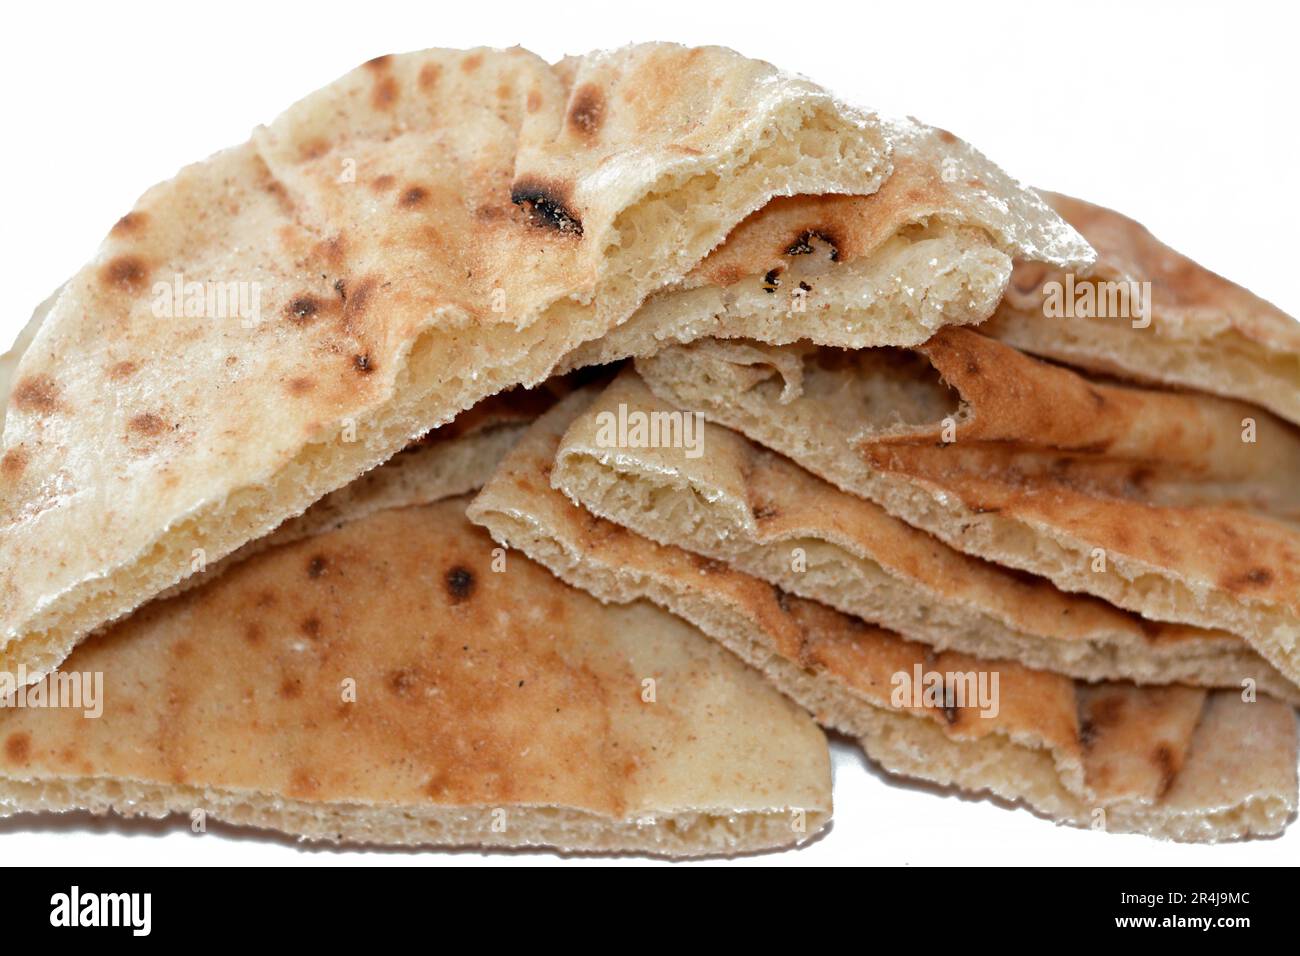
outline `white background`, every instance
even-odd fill
[[[1286,3],[1010,3],[664,2],[541,3],[233,2],[9,5],[0,66],[6,137],[0,160],[4,199],[0,262],[6,291],[0,338],[10,341],[36,304],[91,256],[107,230],[144,189],[186,164],[245,138],[253,126],[372,56],[430,46],[523,45],[548,58],[647,39],[722,44],[810,76],[851,101],[891,113],[910,113],[968,139],[1019,178],[1120,209],[1142,221],[1168,243],[1297,315],[1295,226],[1300,223],[1297,22]],[[1058,828],[1025,812],[884,779],[851,745],[835,744],[835,826],[825,837],[800,851],[731,861],[731,865],[839,863],[1264,864],[1300,861],[1300,823],[1283,839],[1206,848]],[[7,863],[230,863],[555,864],[553,854],[360,852],[305,848],[254,832],[191,835],[185,825],[20,818],[0,823],[0,857]]]

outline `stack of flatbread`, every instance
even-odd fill
[[[0,366],[4,425],[0,491],[0,811],[183,815],[325,841],[703,855],[792,847],[817,837],[832,819],[828,730],[852,737],[887,772],[1013,802],[1060,823],[1200,842],[1279,833],[1297,808],[1295,707],[1300,683],[1300,331],[1287,315],[1173,252],[1118,214],[1024,187],[951,133],[845,105],[814,84],[724,49],[645,44],[548,63],[523,50],[437,50],[375,59],[293,106],[250,138],[153,188],[115,224],[95,258],[40,307]]]

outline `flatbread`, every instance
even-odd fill
[[[1090,247],[1031,191],[1021,186],[976,150],[948,132],[905,119],[889,123],[893,170],[880,189],[871,195],[803,195],[777,199],[750,216],[680,282],[651,296],[627,322],[571,353],[562,367],[574,368],[652,354],[667,345],[707,337],[747,337],[779,345],[804,339],[820,344],[850,348],[919,345],[941,326],[982,323],[999,303],[1011,272],[1013,258],[1071,270],[1087,269],[1095,257]]]
[[[859,739],[866,753],[890,772],[1018,801],[1059,822],[1206,843],[1281,831],[1296,806],[1296,721],[1291,707],[1264,696],[1248,704],[1234,692],[1179,687],[1139,688],[1126,684],[1079,685],[1062,676],[952,652],[939,653],[811,601],[792,596],[722,564],[671,546],[656,544],[578,507],[551,486],[547,475],[564,431],[586,398],[577,393],[543,416],[520,441],[469,508],[469,518],[486,526],[498,541],[525,552],[565,580],[613,603],[649,598],[681,615],[755,667],[825,725]],[[897,676],[926,673],[952,676],[936,704],[894,697]],[[974,706],[958,706],[957,682],[998,674],[997,713],[984,717]]]
[[[564,61],[553,68],[525,50],[430,51],[376,59],[301,101],[243,144],[185,169],[148,193],[118,222],[92,262],[68,283],[18,363],[0,458],[0,669],[38,673],[60,661],[80,637],[188,576],[196,547],[216,561],[397,452],[407,442],[506,386],[540,382],[571,349],[624,320],[650,291],[682,277],[742,219],[774,196],[806,192],[872,193],[889,172],[889,143],[879,120],[837,102],[814,85],[723,49],[649,44]]]
[[[969,554],[1046,577],[1063,590],[1092,594],[1148,618],[1237,633],[1289,680],[1300,684],[1300,542],[1294,516],[1297,437],[1292,427],[1251,406],[1203,395],[1169,393],[1101,383],[1025,356],[1003,344],[968,330],[948,328],[915,353],[811,351],[717,342],[668,350],[637,365],[651,390],[684,408],[695,409],[782,454],[842,489],[877,502],[894,515]],[[1246,420],[1253,422],[1255,443],[1242,443]]]
[[[87,810],[135,816],[196,815],[327,842],[498,847],[544,846],[576,851],[633,851],[678,856],[744,852],[800,844],[825,826],[832,808],[826,739],[813,722],[754,673],[688,625],[649,604],[607,608],[516,554],[496,573],[493,541],[464,519],[465,498],[379,512],[322,534],[260,553],[186,595],[152,604],[81,645],[59,674],[103,672],[102,717],[88,720],[77,709],[0,709],[0,807],[5,813]]]
[[[840,490],[787,459],[716,423],[698,423],[689,443],[666,440],[683,433],[673,428],[685,413],[654,395],[634,371],[627,370],[578,414],[563,436],[551,473],[551,485],[590,512],[659,543],[675,545],[779,586],[782,590],[832,606],[940,650],[955,650],[989,659],[1005,659],[1078,678],[1237,688],[1252,686],[1293,703],[1300,702],[1300,691],[1235,634],[1149,620],[1090,597],[1057,590],[1050,582],[971,557],[892,516],[875,503]],[[647,435],[617,434],[618,421],[632,424],[660,422],[653,448]]]
[[[1084,368],[1143,382],[1189,388],[1255,403],[1290,421],[1300,424],[1300,324],[1275,306],[1164,245],[1142,225],[1114,211],[1063,195],[1044,192],[1043,197],[1090,241],[1098,252],[1097,264],[1074,277],[1076,305],[1084,304],[1085,286],[1110,290],[1101,283],[1151,282],[1149,317],[1117,316],[1108,308],[1071,308],[1072,316],[1049,318],[1044,309],[1045,293],[1064,291],[1066,273],[1047,264],[1026,261],[1017,265],[1005,300],[984,331],[1024,350]],[[1046,284],[1061,283],[1055,291]]]

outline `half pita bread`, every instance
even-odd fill
[[[50,693],[73,674],[103,674],[102,717],[87,720],[79,709],[0,709],[0,805],[6,813],[86,810],[136,816],[204,813],[222,821],[276,830],[311,840],[407,845],[546,847],[583,851],[633,851],[678,856],[745,852],[799,844],[825,826],[831,809],[829,754],[824,736],[811,720],[749,669],[691,627],[648,603],[608,608],[515,554],[496,574],[493,541],[464,519],[465,498],[375,513],[328,532],[264,552],[177,598],[156,602],[84,643],[55,675],[35,687]]]
[[[626,319],[648,293],[685,275],[734,225],[774,196],[806,192],[872,193],[889,172],[887,135],[878,120],[840,104],[818,87],[726,50],[650,44],[567,60],[553,67],[524,50],[431,51],[376,59],[290,108],[246,143],[192,166],[145,194],[56,301],[17,366],[0,460],[0,669],[41,672],[62,659],[81,636],[186,577],[196,547],[216,561],[394,454],[408,442],[497,390],[542,381],[568,352]]]
[[[982,323],[996,308],[1011,273],[1013,257],[1062,269],[1084,269],[1094,260],[1092,249],[1038,198],[953,134],[910,120],[890,123],[893,171],[880,189],[869,196],[803,195],[774,200],[742,223],[681,282],[652,296],[626,323],[571,353],[563,367],[574,368],[654,353],[669,344],[689,342],[702,337],[748,337],[779,345],[805,339],[821,344],[850,348],[920,344],[943,325]]]
[[[1146,620],[1091,597],[1059,591],[1050,582],[969,557],[894,517],[874,503],[841,490],[782,457],[719,425],[698,422],[690,444],[680,441],[683,412],[654,396],[635,373],[628,369],[576,417],[563,436],[551,474],[551,484],[587,510],[661,544],[676,545],[774,584],[787,592],[824,603],[941,650],[953,649],[988,659],[1004,659],[1086,680],[1112,679],[1161,684],[1179,683],[1239,689],[1251,685],[1292,703],[1300,702],[1300,691],[1234,634]]]
[[[1300,684],[1300,536],[1290,518],[1295,514],[1297,435],[1291,427],[1248,405],[1202,395],[1178,394],[1092,382],[1068,370],[1030,359],[1010,347],[968,330],[947,329],[913,354],[871,350],[853,353],[716,342],[668,350],[637,365],[650,388],[679,407],[697,410],[782,454],[844,490],[877,502],[894,515],[969,554],[1046,577],[1063,590],[1089,593],[1154,620],[1178,622],[1240,635],[1287,679]],[[1243,422],[1254,422],[1254,443],[1243,443]]]
[[[984,331],[1026,351],[1088,369],[1149,383],[1186,387],[1255,403],[1291,421],[1300,424],[1300,324],[1278,308],[1169,248],[1138,223],[1114,211],[1059,194],[1042,193],[1045,199],[1092,243],[1098,254],[1096,265],[1068,278],[1076,300],[1067,317],[1048,318],[1046,294],[1065,295],[1068,273],[1044,263],[1024,261],[1016,266],[1004,303]],[[1106,303],[1115,283],[1150,282],[1150,309],[1145,316],[1119,316],[1109,305],[1086,307],[1086,296],[1092,294],[1095,302]]]
[[[859,739],[866,753],[888,771],[1020,802],[1061,822],[1188,841],[1208,842],[1280,832],[1296,808],[1296,721],[1291,707],[1264,696],[1247,704],[1237,693],[1180,687],[1139,688],[1121,683],[1086,685],[1016,664],[933,650],[673,546],[660,545],[583,510],[550,486],[548,472],[567,426],[590,397],[575,393],[531,427],[467,511],[471,519],[486,526],[498,541],[523,551],[567,581],[613,603],[649,598],[680,615],[745,659],[824,724]],[[898,695],[905,677],[940,675],[944,682],[933,701]],[[982,677],[994,692],[996,714],[961,704],[961,691]]]

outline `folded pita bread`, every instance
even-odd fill
[[[1078,685],[1062,676],[953,652],[941,653],[769,585],[715,561],[654,542],[583,510],[550,486],[548,474],[565,430],[590,396],[574,394],[541,418],[521,439],[467,511],[471,519],[486,526],[498,541],[521,550],[569,582],[613,603],[649,598],[683,617],[745,659],[824,724],[859,739],[867,754],[889,771],[1021,802],[1061,822],[1190,841],[1207,842],[1280,832],[1296,808],[1296,721],[1291,707],[1265,696],[1248,703],[1236,693],[1180,687],[1139,688],[1126,684]],[[935,702],[896,697],[900,676],[917,673],[946,679]],[[958,687],[983,675],[995,687],[996,713],[984,716],[976,706],[961,706]]]
[[[493,542],[464,519],[465,498],[375,513],[321,534],[259,554],[182,596],[152,604],[81,645],[56,675],[103,673],[103,714],[90,720],[78,709],[0,709],[0,807],[5,813],[84,810],[159,817],[176,812],[275,830],[313,840],[408,845],[546,846],[581,851],[636,851],[678,856],[742,852],[799,844],[825,826],[831,809],[829,756],[824,736],[809,718],[723,649],[674,617],[648,604],[607,608],[515,554],[498,574]]]
[[[1043,263],[1026,261],[1016,266],[1004,303],[984,331],[1026,351],[1085,368],[1143,382],[1186,387],[1256,403],[1293,422],[1300,423],[1300,324],[1280,309],[1162,244],[1138,223],[1114,211],[1066,196],[1043,192],[1044,198],[1091,242],[1099,254],[1095,266],[1070,277],[1077,305],[1084,305],[1086,295],[1116,289],[1107,283],[1151,282],[1148,316],[1118,316],[1107,306],[1069,309],[1070,317],[1048,317],[1046,294],[1063,294],[1068,272]]]
[[[1169,393],[1100,383],[1036,360],[970,330],[947,329],[914,353],[825,352],[718,342],[675,348],[637,364],[650,389],[683,408],[695,409],[782,454],[848,492],[876,501],[890,512],[966,553],[1046,577],[1063,590],[1092,594],[1151,619],[1237,633],[1290,681],[1300,684],[1300,537],[1293,522],[1298,438],[1291,427],[1250,406],[1202,395]],[[1242,442],[1246,420],[1253,422],[1253,443]]]
[[[742,219],[774,196],[806,192],[872,193],[889,171],[889,141],[879,120],[841,105],[816,86],[723,49],[650,44],[567,60],[553,67],[524,50],[431,51],[376,59],[296,104],[248,142],[181,171],[176,178],[150,190],[114,228],[94,260],[66,285],[17,365],[0,461],[0,668],[40,672],[61,660],[80,637],[187,576],[196,547],[216,561],[397,452],[407,442],[498,390],[543,380],[566,353],[625,319],[650,291],[682,277]]]
[[[1110,679],[1237,688],[1253,685],[1279,698],[1300,703],[1300,689],[1276,671],[1235,634],[1146,620],[1091,597],[1059,591],[1049,582],[970,557],[899,520],[874,503],[838,489],[788,460],[719,425],[698,423],[689,443],[680,440],[684,413],[653,395],[636,373],[628,369],[582,411],[564,433],[551,473],[551,484],[587,510],[661,544],[676,545],[779,586],[782,590],[824,603],[941,650],[953,649],[990,659],[1004,659],[1086,680]],[[646,429],[639,435],[618,433],[618,423]],[[648,432],[651,423],[659,423],[653,443]]]
[[[910,120],[891,122],[887,128],[894,146],[891,175],[872,195],[805,195],[776,199],[741,223],[719,247],[677,284],[652,296],[626,323],[571,353],[563,367],[574,368],[651,354],[668,345],[707,337],[748,337],[779,345],[805,338],[819,344],[853,348],[920,344],[942,325],[980,323],[994,311],[1010,277],[1013,257],[1062,269],[1083,270],[1094,260],[1092,249],[1033,193],[1018,184],[977,151],[948,132]]]

